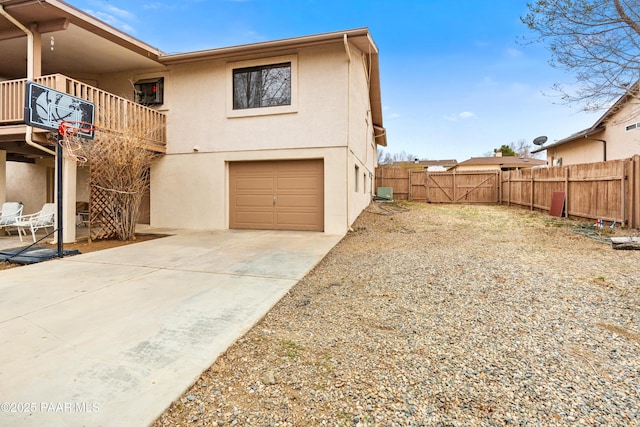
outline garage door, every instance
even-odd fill
[[[323,189],[324,175],[323,160],[308,160],[240,162],[234,162],[229,164],[230,186],[230,228],[324,231],[324,193]]]

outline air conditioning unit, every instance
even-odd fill
[[[377,198],[379,199],[391,201],[393,200],[393,188],[389,187],[378,187],[377,190]]]

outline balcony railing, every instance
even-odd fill
[[[54,74],[35,78],[35,82],[59,91],[93,102],[95,107],[95,123],[100,131],[116,134],[128,133],[142,138],[146,147],[155,151],[166,152],[166,114],[135,103],[123,98],[60,74]],[[24,109],[27,79],[0,82],[0,126],[24,123]]]

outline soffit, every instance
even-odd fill
[[[0,6],[23,25],[30,29],[33,25],[42,33],[42,74],[62,73],[71,75],[112,73],[126,70],[152,68],[160,65],[157,61],[159,51],[62,2],[56,1],[30,1],[0,0]],[[25,34],[3,16],[0,16],[0,50],[3,54],[3,60],[0,64],[0,76],[9,79],[26,77],[26,59],[27,39]],[[51,47],[52,36],[54,40],[53,51]]]

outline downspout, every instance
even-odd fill
[[[349,230],[350,226],[349,222],[350,218],[350,192],[352,188],[350,184],[349,175],[350,177],[349,165],[350,135],[350,111],[351,67],[351,56],[347,34],[343,34],[343,38],[344,46],[348,61],[347,96],[347,124],[346,147],[346,162],[345,162],[347,186],[346,191],[346,206],[347,210],[346,217],[346,229]]]
[[[32,32],[12,16],[0,4],[0,15],[4,16],[8,20],[21,30],[27,35],[27,81],[33,81],[34,77],[34,36]],[[26,126],[25,141],[28,145],[54,156],[56,155],[55,151],[49,149],[34,142],[32,138],[33,136],[33,126]]]

